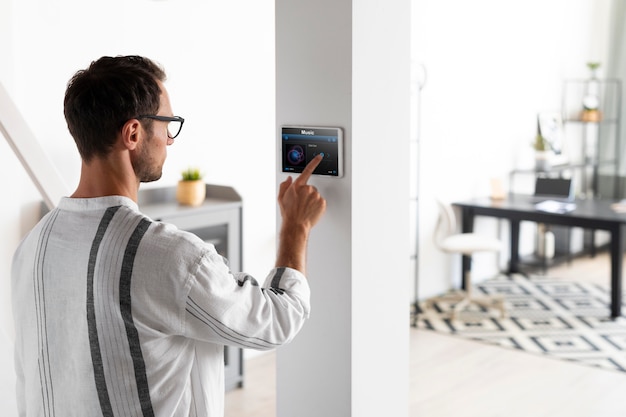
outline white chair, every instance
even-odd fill
[[[434,240],[437,247],[444,252],[452,254],[459,254],[471,257],[474,253],[483,252],[500,252],[502,248],[502,242],[497,238],[474,233],[457,233],[456,228],[456,219],[455,214],[451,206],[437,199],[439,210],[439,218],[434,234]],[[506,310],[504,306],[504,297],[499,295],[479,296],[473,296],[470,271],[467,271],[464,280],[466,288],[440,297],[431,298],[427,302],[427,307],[439,301],[445,301],[454,303],[451,314],[452,320],[456,319],[458,313],[471,304],[476,304],[489,309],[494,307],[500,310],[501,317],[506,317]]]

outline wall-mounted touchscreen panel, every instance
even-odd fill
[[[321,154],[323,158],[313,174],[335,177],[341,177],[343,174],[343,137],[341,128],[325,127],[283,126],[281,134],[282,158],[282,172],[291,173],[301,173],[306,165],[317,155]]]

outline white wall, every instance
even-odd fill
[[[27,179],[14,174],[22,169],[9,146],[0,133],[0,177],[2,178],[3,202],[0,206],[0,230],[2,234],[0,241],[0,403],[9,417],[16,415],[13,369],[13,355],[12,350],[13,328],[10,318],[11,305],[10,296],[9,265],[14,247],[20,236],[21,211],[24,206],[20,199],[28,193],[30,185]],[[0,78],[8,83],[13,81],[15,72],[11,64],[14,55],[12,27],[12,2],[1,1],[0,6],[0,50],[2,54],[0,61]]]
[[[408,184],[410,31],[409,0],[382,3],[376,0],[277,0],[277,124],[300,124],[316,126],[340,126],[345,132],[345,175],[341,178],[312,177],[311,181],[327,200],[327,212],[310,236],[307,270],[312,291],[311,318],[293,343],[277,350],[278,416],[283,417],[407,416],[408,411],[409,305],[401,303],[408,289]],[[287,175],[277,172],[276,181],[281,183]]]
[[[478,0],[469,2],[460,0],[413,0],[413,60],[424,65],[427,71],[427,82],[421,93],[419,179],[419,276],[420,298],[444,291],[460,284],[460,258],[440,253],[434,246],[431,235],[436,222],[437,212],[433,197],[438,195],[450,200],[461,200],[490,194],[489,184],[492,177],[501,179],[508,190],[508,174],[512,169],[533,166],[533,156],[530,144],[536,132],[536,113],[544,111],[559,111],[562,80],[569,78],[583,78],[588,76],[586,62],[597,60],[606,62],[605,54],[610,0],[538,0],[518,1]],[[489,254],[476,256],[474,278],[480,279],[492,276],[496,271],[496,259]],[[498,234],[495,220],[479,219],[475,229]]]
[[[155,186],[175,185],[181,170],[190,165],[199,166],[206,174],[206,182],[235,186],[244,199],[244,269],[262,279],[274,263],[275,251],[274,113],[274,3],[270,0],[247,0],[232,2],[189,0],[143,0],[86,2],[79,0],[0,0],[0,80],[11,93],[33,131],[72,190],[78,181],[80,161],[73,141],[67,132],[62,111],[63,96],[66,84],[73,73],[103,55],[136,54],[146,55],[163,64],[169,76],[168,85],[175,113],[186,118],[184,130],[169,151],[163,177]],[[0,306],[0,402],[3,406],[3,415],[9,416],[14,402],[9,283],[11,256],[21,237],[36,221],[39,196],[4,140],[0,138],[0,173],[2,177],[3,202],[0,206]]]

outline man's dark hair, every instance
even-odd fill
[[[96,156],[105,156],[113,146],[121,129],[125,122],[139,115],[155,114],[159,111],[161,91],[157,81],[165,82],[166,75],[163,69],[151,60],[138,56],[118,56],[116,57],[104,57],[92,62],[87,69],[78,71],[68,82],[64,102],[64,114],[69,130],[75,141],[82,159],[87,162]],[[141,119],[142,124],[150,133],[152,126],[151,119]]]

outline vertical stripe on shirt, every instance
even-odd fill
[[[40,380],[42,400],[42,408],[45,417],[55,416],[54,393],[50,365],[50,360],[48,348],[47,326],[46,319],[45,292],[44,275],[43,271],[47,245],[51,230],[58,214],[55,210],[44,226],[39,240],[35,257],[36,261],[36,265],[33,278],[33,284],[37,324],[38,346],[38,364]]]
[[[271,281],[270,286],[272,288],[276,289],[280,289],[280,282],[283,275],[285,271],[285,267],[280,267],[276,269],[275,274]]]
[[[96,387],[103,417],[114,417],[113,411],[107,387],[97,328],[94,299],[94,285],[93,285],[96,262],[98,257],[98,251],[106,231],[113,217],[119,208],[119,206],[107,208],[101,220],[92,244],[88,264],[87,287],[87,318],[90,347]]]
[[[145,364],[142,354],[138,332],[133,320],[132,314],[131,283],[134,261],[139,243],[150,225],[150,221],[142,219],[134,231],[127,245],[124,255],[120,277],[120,308],[126,331],[131,357],[133,361],[134,370],[140,405],[144,417],[153,417],[154,415],[150,396]]]
[[[285,291],[284,290],[280,288],[280,282],[285,271],[285,267],[280,267],[276,269],[275,274],[270,283],[270,285],[269,290],[273,292],[278,295],[282,295]]]

